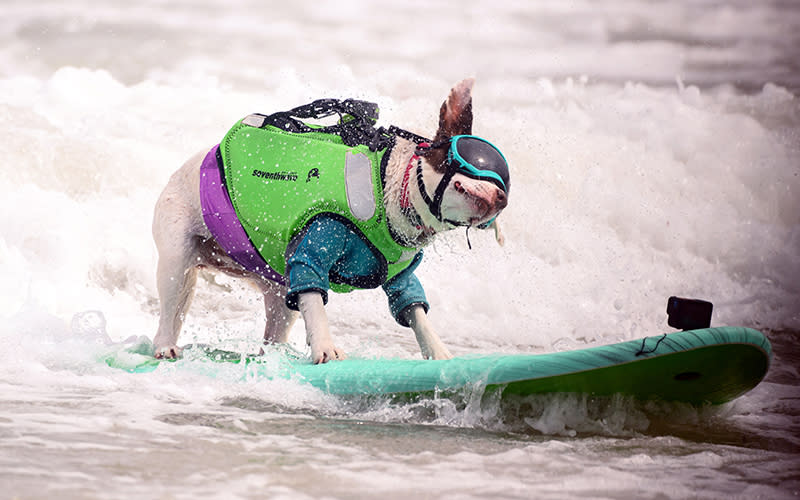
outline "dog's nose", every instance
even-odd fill
[[[497,194],[495,200],[495,210],[501,210],[506,208],[508,202],[508,198],[506,194],[503,190],[498,189]]]

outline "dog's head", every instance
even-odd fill
[[[472,135],[472,101],[471,92],[475,80],[466,79],[455,86],[441,107],[439,125],[433,144],[417,147],[417,154],[421,160],[418,166],[419,187],[429,213],[422,209],[420,215],[437,231],[449,230],[459,226],[476,227],[487,227],[507,205],[510,182],[507,162],[500,151],[486,140]]]

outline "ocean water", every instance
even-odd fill
[[[694,1],[324,2],[192,1],[0,0],[0,135],[3,147],[0,231],[0,476],[3,498],[532,498],[795,498],[800,495],[800,105],[800,3],[788,1]],[[751,326],[767,333],[776,354],[769,375],[754,391],[713,409],[575,397],[535,398],[513,409],[465,393],[463,402],[432,399],[406,405],[382,400],[340,400],[294,382],[247,379],[232,365],[210,378],[187,363],[163,366],[151,374],[130,374],[102,364],[105,343],[156,333],[155,251],[150,233],[153,205],[168,178],[189,156],[216,143],[234,122],[248,113],[284,110],[320,97],[355,97],[380,103],[382,122],[432,135],[440,105],[452,83],[474,75],[474,132],[496,142],[510,160],[514,185],[509,206],[499,219],[507,243],[500,248],[490,232],[470,232],[471,251],[461,230],[442,236],[428,251],[418,274],[432,304],[431,319],[454,354],[547,352],[621,341],[668,331],[664,309],[670,294],[714,301],[713,324]],[[257,293],[229,277],[203,273],[180,342],[205,342],[243,351],[255,349],[264,326]],[[393,323],[380,290],[332,296],[328,309],[335,341],[352,357],[420,357],[412,333]],[[299,323],[290,339],[295,349],[305,349]]]

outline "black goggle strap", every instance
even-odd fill
[[[417,162],[416,175],[417,183],[419,191],[423,200],[426,204],[433,216],[440,220],[440,215],[442,196],[437,197],[435,192],[434,199],[431,199],[427,192],[424,184],[421,157]],[[436,192],[439,191],[437,186]]]
[[[416,173],[418,188],[422,198],[428,207],[430,212],[437,220],[442,221],[441,214],[441,207],[442,199],[448,183],[455,173],[448,170],[444,177],[435,190],[433,200],[428,194],[424,184],[422,169],[422,160],[418,159]],[[424,137],[392,125],[385,132],[392,136],[398,136],[417,144],[415,154],[419,155],[426,150],[449,144],[450,141],[442,141],[432,144],[430,140]]]
[[[450,181],[459,170],[452,161],[448,161],[447,168],[434,193],[433,199],[431,199],[427,192],[424,184],[421,159],[418,159],[417,166],[417,180],[418,188],[423,199],[434,217],[441,222],[447,223],[453,226],[460,226],[469,225],[443,218],[441,212],[441,205],[445,191]],[[419,154],[424,151],[450,145],[452,139],[448,139],[431,144],[426,142],[418,143],[416,154]]]
[[[457,171],[456,169],[448,169],[445,173],[437,186],[432,200],[428,194],[424,184],[422,166],[422,160],[418,158],[416,175],[418,188],[421,195],[429,210],[434,217],[441,222],[447,223],[456,226],[463,226],[465,224],[443,218],[441,212],[441,205],[445,191],[450,181]]]

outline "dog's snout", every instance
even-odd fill
[[[467,196],[467,198],[472,200],[479,212],[488,212],[492,211],[496,213],[506,208],[508,201],[508,197],[504,190],[490,183],[484,183],[479,190],[457,180],[451,184],[456,192]]]

